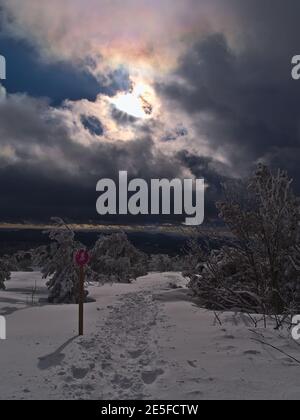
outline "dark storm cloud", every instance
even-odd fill
[[[1,199],[0,214],[1,220],[18,220],[31,219],[45,221],[51,216],[56,215],[67,217],[73,220],[84,221],[88,219],[97,219],[95,204],[97,199],[96,184],[100,178],[111,178],[117,180],[118,172],[122,170],[127,170],[130,177],[141,177],[148,180],[152,177],[161,177],[174,178],[178,173],[179,169],[175,162],[156,151],[152,140],[147,137],[128,142],[121,141],[109,142],[103,140],[87,145],[80,144],[72,139],[66,126],[56,115],[51,115],[47,102],[23,96],[12,95],[7,100],[0,103],[0,195]]]
[[[221,152],[229,161],[235,173],[246,174],[257,160],[264,159],[290,169],[295,177],[299,177],[300,171],[295,164],[290,165],[290,150],[296,151],[296,160],[300,162],[299,138],[300,104],[300,84],[291,79],[291,57],[300,53],[300,28],[298,22],[300,3],[295,1],[267,0],[262,2],[254,1],[249,2],[231,1],[229,9],[234,13],[236,25],[228,34],[211,34],[203,40],[196,42],[192,48],[182,56],[176,75],[180,77],[181,82],[174,82],[161,86],[168,97],[178,102],[184,110],[192,116],[200,136],[204,136],[212,148]],[[234,33],[236,45],[231,41]]]
[[[207,186],[205,200],[205,212],[206,216],[217,216],[215,203],[220,199],[222,192],[222,183],[224,183],[230,179],[226,175],[227,168],[212,158],[208,157],[198,156],[187,151],[184,150],[178,153],[177,157],[183,166],[189,168],[192,174],[199,179],[204,179]]]
[[[116,178],[118,170],[128,170],[132,177],[151,178],[172,178],[182,175],[185,168],[200,178],[204,177],[209,187],[206,194],[207,212],[214,215],[213,202],[220,196],[221,182],[234,175],[246,175],[258,159],[262,159],[274,165],[287,168],[300,185],[300,141],[299,137],[300,107],[300,83],[291,79],[291,57],[300,53],[300,29],[298,22],[300,2],[292,0],[244,0],[211,0],[208,4],[216,4],[216,17],[221,23],[216,31],[195,32],[192,38],[196,42],[183,53],[172,78],[164,74],[156,93],[174,101],[174,127],[163,127],[163,122],[150,122],[135,132],[137,121],[114,109],[108,117],[100,112],[102,105],[94,110],[93,103],[98,93],[113,95],[116,91],[130,89],[128,70],[121,68],[103,76],[97,74],[100,59],[84,55],[86,72],[71,59],[67,62],[41,60],[36,34],[28,39],[0,37],[0,52],[7,57],[9,79],[5,82],[8,92],[27,92],[28,95],[10,95],[6,101],[0,102],[0,219],[32,219],[45,220],[54,215],[84,220],[95,219],[96,183],[102,177]],[[47,21],[48,27],[33,25],[38,34],[53,30],[51,41],[63,56],[66,46],[70,47],[69,59],[77,48],[72,36],[58,37],[54,27]],[[105,132],[107,122],[115,122],[120,132],[132,129],[132,140],[118,141],[118,130],[108,139]],[[31,28],[31,23],[37,23],[33,13],[20,2],[17,9]],[[64,116],[64,109],[58,106],[65,99],[90,99],[91,103],[72,104]],[[181,125],[180,116],[187,113],[192,126]],[[200,2],[195,0],[195,8],[191,14],[199,14]],[[88,37],[89,28],[82,26],[80,31]],[[203,138],[210,146],[203,152]],[[121,56],[123,61],[127,54],[126,48]],[[83,117],[74,123],[77,113]],[[82,135],[79,142],[76,137],[79,131]],[[154,144],[154,135],[159,132],[159,136]],[[70,35],[69,29],[65,27],[65,35]],[[100,54],[102,42],[96,50]],[[48,97],[49,101],[37,98]],[[98,20],[95,27],[98,32]]]
[[[233,29],[236,37],[248,48],[252,48],[253,50],[262,52],[267,55],[271,52],[275,56],[289,55],[299,49],[299,22],[300,4],[298,0],[263,0],[265,1],[257,0],[246,1],[234,0],[228,0],[228,4],[227,13],[233,15],[235,19],[236,25]]]

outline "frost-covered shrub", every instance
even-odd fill
[[[188,276],[190,272],[198,272],[202,270],[205,262],[207,258],[207,251],[201,247],[200,247],[197,238],[192,238],[194,239],[189,240],[183,250],[185,254],[181,257],[179,259],[181,270],[184,276]]]
[[[172,258],[165,254],[152,254],[149,259],[149,271],[152,272],[161,272],[161,273],[165,272],[169,272],[173,270],[173,263]]]
[[[299,240],[299,225],[300,213],[299,200],[293,193],[291,187],[291,181],[285,172],[279,171],[274,175],[270,169],[263,165],[259,165],[255,174],[247,183],[241,183],[238,188],[230,186],[225,186],[225,200],[217,204],[221,217],[229,228],[235,239],[235,245],[231,248],[227,247],[218,252],[212,252],[202,270],[188,273],[191,279],[190,286],[206,305],[213,308],[222,309],[240,308],[245,310],[262,311],[268,313],[299,312],[300,308],[299,287],[300,273],[297,269],[296,259]]]
[[[50,303],[78,303],[79,299],[79,276],[78,269],[74,263],[74,255],[77,249],[83,248],[81,244],[75,241],[75,233],[66,225],[62,219],[54,218],[54,228],[47,232],[52,242],[49,246],[39,247],[34,253],[34,264],[41,269],[44,279],[50,278],[47,284],[49,291],[49,297],[48,299]],[[85,291],[86,297],[89,293]]]
[[[147,274],[147,261],[146,256],[135,248],[129,241],[125,233],[119,233],[106,236],[101,236],[96,243],[91,253],[91,261],[90,266],[91,270],[97,273],[100,282],[121,282],[125,283]]]
[[[10,271],[21,272],[29,272],[33,271],[32,251],[20,251],[10,256],[7,256],[6,258]]]
[[[189,240],[185,246],[182,250],[182,255],[170,256],[166,254],[154,254],[150,255],[149,260],[149,272],[180,272],[184,273],[189,272],[190,269],[194,270],[199,268],[205,259],[205,254],[199,246],[197,239],[193,238],[194,239]]]
[[[1,258],[0,261],[0,290],[5,290],[5,282],[11,279],[11,273],[8,262],[7,262],[6,258]]]
[[[241,310],[251,312],[260,312],[263,307],[263,303],[258,294],[253,291],[253,281],[252,283],[249,267],[240,251],[235,248],[227,248],[225,247],[220,250],[212,251],[205,264],[201,265],[201,271],[185,273],[191,278],[189,286],[200,299],[202,304],[210,309],[225,310]]]

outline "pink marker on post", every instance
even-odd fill
[[[90,257],[89,258],[89,253],[85,250],[80,250],[76,253],[75,257],[75,261],[76,263],[79,267],[83,267],[88,264]]]

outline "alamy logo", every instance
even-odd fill
[[[6,78],[6,60],[4,56],[0,55],[0,80],[5,80]]]
[[[116,183],[110,179],[103,179],[98,182],[96,190],[102,193],[97,202],[96,207],[99,215],[146,215],[181,215],[190,216],[185,219],[186,225],[195,226],[201,225],[204,221],[204,206],[205,184],[204,179],[186,179],[182,180],[178,179],[169,180],[165,179],[152,179],[149,185],[144,179],[134,179],[128,183],[128,174],[126,170],[119,173],[119,181],[118,196]]]
[[[6,321],[5,317],[1,316],[0,317],[0,340],[6,340]]]
[[[297,315],[293,317],[292,322],[293,326],[292,331],[292,337],[295,341],[299,341],[300,339],[300,315]]]

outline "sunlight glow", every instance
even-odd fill
[[[126,93],[120,93],[111,99],[111,103],[120,111],[128,115],[138,119],[147,119],[152,117],[153,109],[153,96],[152,89],[148,86],[142,83],[140,83],[133,87],[132,92]]]

